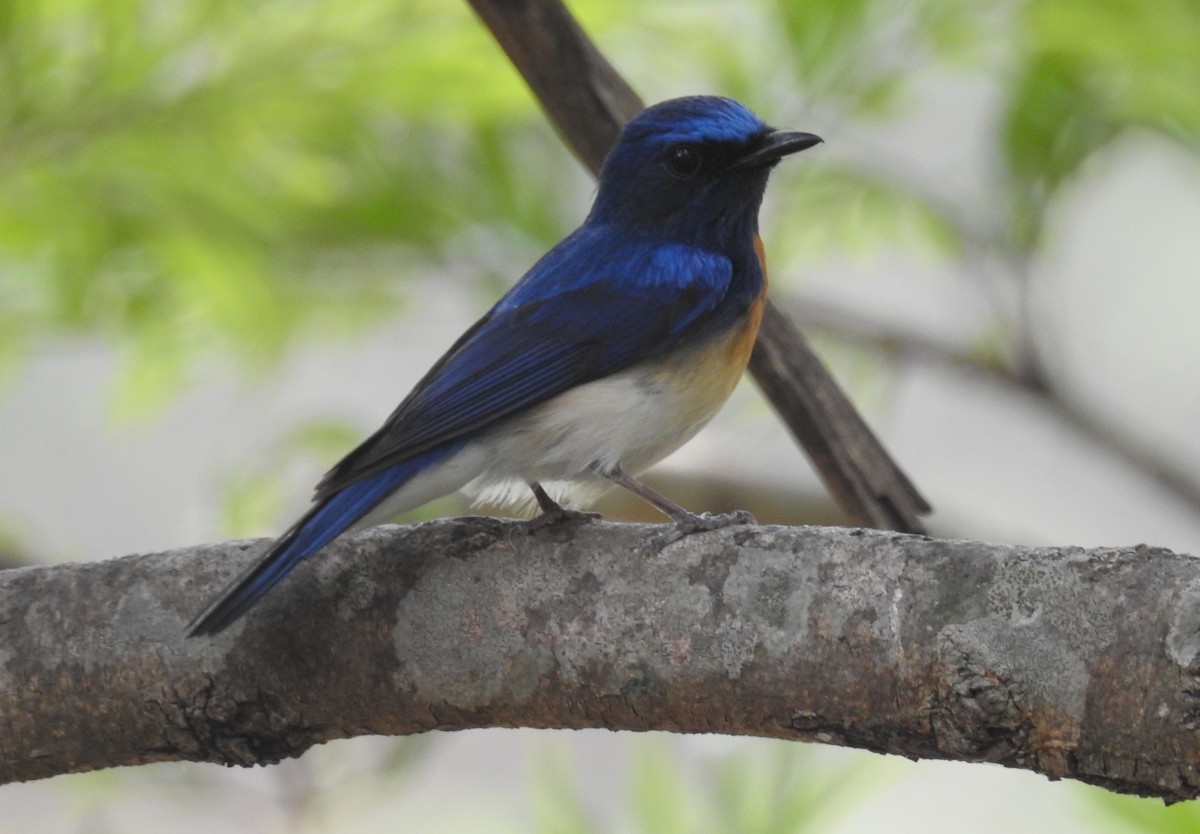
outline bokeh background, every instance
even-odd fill
[[[6,566],[103,558],[280,530],[301,510],[318,475],[381,420],[452,339],[586,212],[593,189],[466,3],[440,0],[4,0],[0,5],[0,521],[0,553]],[[571,8],[647,101],[700,92],[736,96],[773,124],[818,132],[827,143],[777,169],[762,216],[776,300],[799,318],[882,436],[936,506],[935,535],[1034,544],[1155,545],[1200,552],[1200,87],[1200,5],[1193,0],[663,0],[576,0]],[[990,766],[908,761],[860,752],[750,739],[496,730],[403,739],[365,738],[330,744],[277,767],[239,772],[206,765],[162,764],[0,787],[0,829],[27,832],[666,832],[1200,832],[1200,813]],[[747,508],[771,523],[837,523],[839,514],[750,382],[711,427],[651,478],[695,509]],[[615,517],[649,517],[616,495],[603,509]],[[467,511],[452,498],[422,509],[420,518]]]

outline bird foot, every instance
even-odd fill
[[[573,522],[584,523],[594,521],[603,517],[600,513],[574,510],[555,505],[554,508],[545,510],[535,518],[515,523],[517,532],[528,535],[542,528],[556,524]]]
[[[695,533],[719,529],[731,526],[758,524],[755,517],[747,511],[739,510],[730,513],[720,514],[691,514],[678,518],[670,530],[652,537],[648,542],[648,546],[652,553],[656,553],[673,543]]]

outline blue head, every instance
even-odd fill
[[[668,100],[645,110],[625,126],[602,168],[598,193],[589,221],[626,224],[637,230],[675,240],[719,245],[737,235],[749,235],[757,230],[757,215],[770,170],[783,156],[812,146],[821,140],[814,135],[773,130],[740,103],[727,98],[700,96]]]

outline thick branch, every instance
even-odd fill
[[[148,761],[195,760],[243,764],[273,762],[326,740],[369,733],[402,734],[485,726],[595,727],[732,733],[828,742],[911,756],[994,762],[1173,800],[1194,797],[1200,784],[1200,560],[1142,547],[1124,550],[1031,549],[832,528],[736,528],[689,538],[654,556],[643,552],[648,527],[606,524],[557,526],[527,537],[498,520],[466,519],[372,530],[333,544],[227,633],[210,641],[183,638],[184,625],[207,596],[234,574],[262,542],[229,543],[87,564],[19,569],[0,573],[0,780],[11,781]]]

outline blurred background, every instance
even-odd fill
[[[318,475],[381,421],[455,336],[586,213],[594,186],[543,120],[530,95],[466,4],[447,0],[5,0],[0,5],[0,462],[0,556],[6,566],[96,559],[282,530],[304,507]],[[662,0],[578,0],[570,6],[646,101],[702,92],[735,96],[772,124],[820,133],[827,143],[776,170],[762,215],[775,299],[799,319],[874,426],[938,510],[929,523],[934,535],[1048,545],[1153,545],[1200,551],[1200,330],[1200,6],[1193,0]],[[335,742],[274,768],[232,771],[209,765],[161,764],[0,787],[0,820],[20,832],[256,831],[591,832],[989,832],[1200,831],[1200,812],[990,766],[904,760],[817,746],[717,737],[494,730]],[[837,523],[841,519],[781,425],[748,381],[714,424],[650,478],[693,509],[747,508],[767,523]],[[651,518],[615,495],[602,509],[616,518]],[[468,511],[452,498],[422,509],[420,518]]]

